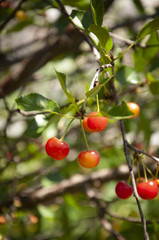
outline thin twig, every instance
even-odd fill
[[[157,162],[158,165],[159,163],[159,158],[156,157],[145,152],[144,151],[137,148],[127,142],[127,146],[131,149],[134,150],[134,151],[144,155],[150,158],[156,162]]]
[[[124,151],[126,159],[129,169],[129,170],[131,177],[134,193],[135,198],[137,203],[140,215],[143,227],[144,233],[144,238],[145,240],[149,240],[149,238],[146,227],[146,221],[145,221],[143,213],[139,199],[139,198],[136,187],[135,179],[130,158],[130,154],[128,148],[128,143],[126,139],[126,135],[124,125],[123,120],[120,120],[120,126],[122,135]],[[114,83],[114,79],[112,79],[111,83],[110,81],[110,86],[112,89],[113,95],[114,93],[114,98],[116,105],[119,105],[119,102],[116,89]],[[114,76],[115,76],[114,65],[113,63],[112,65],[112,71]]]
[[[88,44],[90,46],[91,50],[94,55],[96,60],[98,63],[99,65],[100,63],[100,55],[98,51],[94,46],[90,38],[82,31],[76,27],[76,24],[75,26],[73,22],[70,18],[70,17],[61,1],[60,0],[56,0],[56,1],[58,4],[63,15],[65,15],[68,19],[80,33],[84,39]],[[51,5],[51,2],[50,3]]]
[[[112,213],[106,209],[106,215],[107,213],[110,217],[118,219],[129,222],[136,223],[141,223],[141,219],[132,217],[124,217],[117,214]],[[153,224],[153,221],[151,220],[146,220],[146,223],[149,224]],[[154,221],[158,222],[156,223],[159,223],[159,219],[158,219]]]

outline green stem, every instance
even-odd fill
[[[114,57],[114,61],[120,58],[131,48],[136,44],[136,41],[134,41],[122,54],[115,58]]]
[[[74,120],[75,119],[72,119],[67,126],[65,130],[65,131],[60,139],[62,142],[71,124]]]
[[[143,168],[145,180],[147,182],[148,181],[146,172],[145,165],[144,166],[142,159],[141,161]]]
[[[156,171],[155,177],[157,178],[158,176],[159,169],[159,165],[158,164]]]
[[[140,169],[139,165],[139,161],[138,159],[137,164],[138,174],[139,180],[141,176],[140,175]]]
[[[81,126],[84,139],[86,146],[87,151],[89,151],[89,147],[86,136],[83,125],[81,118],[80,117],[80,122]]]
[[[59,113],[50,111],[45,111],[49,113],[50,113],[63,117],[74,120],[75,119],[77,118],[73,117],[70,117]]]
[[[154,176],[149,168],[147,168],[147,167],[144,163],[145,168],[147,171],[152,177],[153,179],[154,177]]]
[[[96,94],[96,98],[97,106],[97,112],[99,112],[100,111],[99,102],[98,94]]]

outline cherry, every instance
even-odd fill
[[[80,152],[79,156],[78,157],[78,161],[81,166],[85,168],[93,168],[97,166],[100,160],[100,156],[99,156],[98,152],[97,152],[93,150],[91,151],[84,151]]]
[[[143,199],[147,200],[152,199],[156,197],[158,193],[158,186],[156,182],[154,181],[149,181],[147,182],[142,182],[138,184],[137,189],[139,196]]]
[[[8,1],[4,1],[0,3],[0,5],[2,8],[9,7],[9,2]]]
[[[57,138],[53,137],[54,138],[50,138],[47,142],[45,146],[46,153],[51,157],[56,160],[61,160],[65,158],[67,156],[69,152],[69,145],[66,143],[62,141]]]
[[[94,130],[89,128],[87,122],[88,117],[84,117],[83,124],[84,129],[88,132],[93,133],[91,132],[96,132]]]
[[[126,181],[119,181],[116,186],[115,190],[118,197],[122,199],[127,199],[132,195],[133,191],[132,187],[125,182]]]
[[[137,105],[137,104],[133,102],[129,102],[128,104],[127,102],[127,105],[129,109],[133,114],[134,115],[129,118],[132,118],[130,119],[135,118],[139,115],[140,109],[139,105]]]
[[[100,132],[104,130],[106,128],[108,121],[107,117],[102,117],[98,116],[98,112],[94,112],[90,113],[86,119],[86,121],[84,118],[83,123],[83,125],[85,129],[86,130],[90,132]],[[95,117],[92,117],[93,115]],[[89,117],[90,115],[91,117]]]
[[[1,215],[0,216],[0,225],[2,225],[6,224],[7,221],[5,217]]]
[[[26,19],[26,15],[24,11],[22,10],[18,10],[15,15],[18,20],[21,21],[22,21]]]

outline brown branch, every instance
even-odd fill
[[[140,221],[142,220],[137,218],[131,217],[125,217],[109,212],[106,208],[106,215],[107,213],[110,217],[125,221],[135,223],[143,223]],[[151,220],[146,220],[146,223],[149,224],[153,224],[153,221]],[[156,222],[159,223],[159,219],[155,219]]]
[[[135,180],[134,172],[133,171],[131,162],[130,155],[128,147],[128,142],[127,142],[125,130],[123,120],[118,121],[120,122],[121,134],[122,132],[123,145],[125,156],[129,170],[132,182],[134,193],[135,198],[136,200],[140,215],[143,227],[144,234],[144,238],[145,240],[149,240],[149,238],[146,227],[146,221],[145,221],[143,213],[139,199],[139,197],[137,191]],[[110,88],[112,91],[114,95],[114,100],[117,106],[118,104],[119,106],[119,102],[116,89],[114,83],[114,79],[112,79],[112,81],[110,83]],[[112,64],[112,72],[115,77],[115,75],[114,64]]]
[[[0,26],[0,31],[3,30],[3,29],[8,23],[15,15],[18,9],[20,9],[21,5],[26,1],[28,0],[21,0],[17,6],[13,11],[8,17]]]
[[[111,236],[115,237],[115,239],[120,240],[126,240],[120,233],[113,229],[113,228],[112,224],[107,220],[105,216],[106,210],[106,204],[98,199],[98,197],[94,190],[89,187],[88,186],[87,184],[86,189],[86,194],[89,199],[97,206],[99,214],[99,219],[101,223],[105,230],[111,234]]]
[[[65,6],[62,4],[61,0],[56,0],[56,1],[58,4],[60,8],[61,12],[62,14],[63,12],[63,16],[64,14],[67,18],[74,26],[79,32],[83,38],[88,44],[90,46],[91,50],[94,55],[96,60],[98,63],[99,65],[100,63],[100,55],[98,51],[94,46],[94,44],[93,44],[91,39],[82,31],[76,27],[76,24],[75,26],[73,22],[70,18],[69,15],[66,10]]]
[[[23,61],[23,62],[18,69],[14,69],[14,70],[10,75],[5,78],[1,80],[0,85],[0,98],[2,98],[3,97],[1,93],[2,91],[5,96],[11,93],[22,85],[31,80],[34,72],[36,71],[44,65],[53,58],[70,51],[76,51],[79,45],[83,39],[81,38],[81,34],[75,29],[70,26],[67,28],[66,32],[57,37],[53,36],[49,39],[49,41],[46,46],[32,56]]]
[[[76,174],[74,175],[68,179],[64,180],[59,183],[47,188],[41,188],[41,189],[30,194],[23,192],[19,193],[18,196],[21,202],[22,206],[22,208],[33,208],[38,204],[48,204],[53,202],[56,198],[65,194],[66,193],[73,193],[81,191],[84,191],[84,187],[87,183],[91,186],[101,185],[109,181],[114,180],[118,180],[127,179],[129,175],[129,173],[127,165],[123,164],[117,168],[111,169],[104,169],[94,172],[93,171],[90,175],[86,175]],[[7,202],[2,204],[1,202],[0,207],[1,208],[4,206],[10,207],[13,203],[13,202],[12,198],[11,200]],[[134,169],[135,173],[137,174],[137,169]]]
[[[145,152],[144,151],[137,148],[127,142],[128,147],[136,152],[144,155],[150,158],[156,162],[158,165],[159,163],[159,158],[149,154]]]

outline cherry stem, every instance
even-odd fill
[[[140,180],[141,175],[140,177],[140,172],[139,161],[137,161],[138,176]]]
[[[145,168],[152,177],[154,178],[154,176],[149,168],[144,164]]]
[[[96,94],[96,98],[97,106],[97,112],[99,112],[100,111],[99,102],[98,94]]]
[[[80,122],[83,135],[86,146],[87,151],[89,151],[89,147],[86,136],[85,132],[81,118],[80,117]]]
[[[159,165],[158,164],[156,171],[155,177],[157,178],[158,176],[159,169]]]
[[[74,120],[75,119],[72,119],[67,126],[61,138],[60,137],[60,141],[64,141],[63,140],[71,124]]]
[[[145,180],[145,182],[148,182],[146,171],[145,166],[143,162],[144,161],[141,161],[143,168]]]

